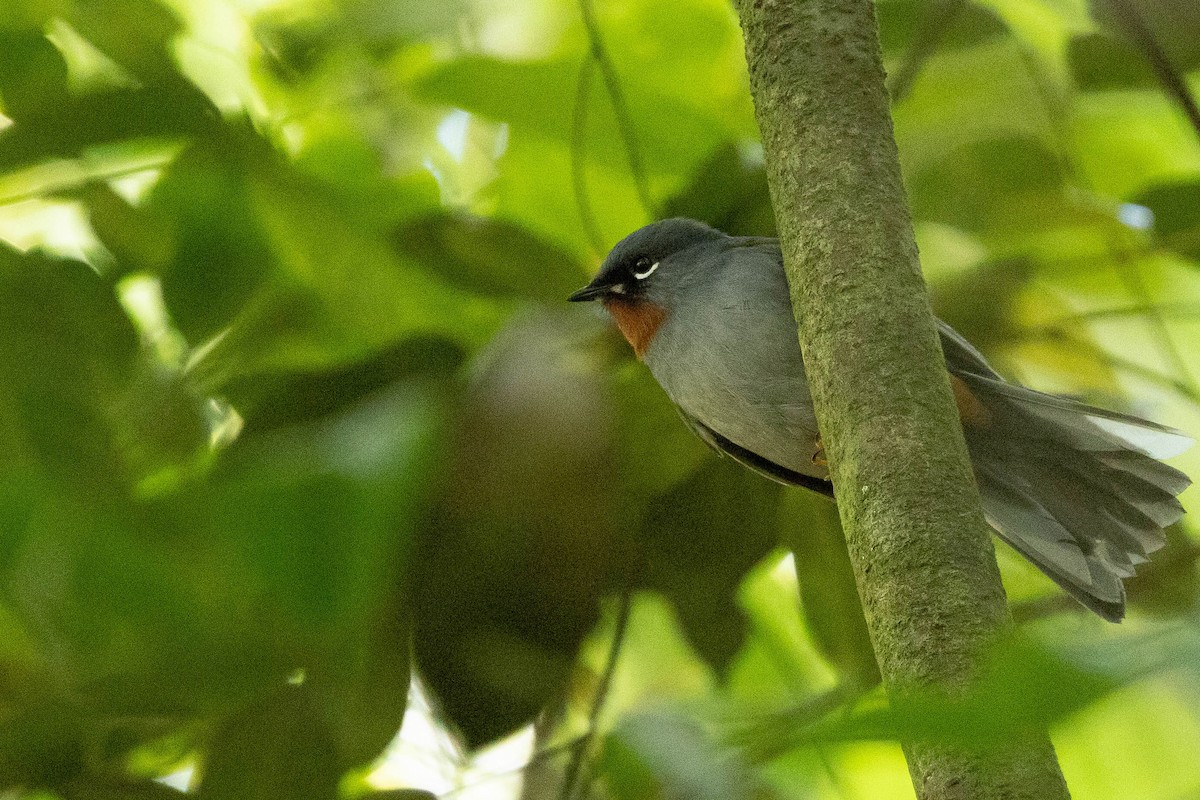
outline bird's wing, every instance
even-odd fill
[[[806,488],[831,498],[835,495],[830,481],[798,473],[771,461],[735,443],[709,428],[702,422],[677,406],[680,415],[691,430],[703,441],[721,455],[727,455],[744,466],[759,474],[782,484]]]

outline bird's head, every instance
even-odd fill
[[[684,218],[672,218],[648,225],[629,234],[611,250],[594,279],[587,285],[567,298],[573,302],[600,300],[608,306],[610,302],[633,304],[644,301],[667,306],[673,289],[688,272],[686,253],[694,247],[726,238],[724,234],[700,222]]]
[[[611,315],[639,358],[644,355],[662,323],[666,320],[681,282],[689,275],[689,262],[694,261],[692,250],[707,243],[715,243],[724,238],[724,234],[702,223],[687,218],[673,218],[654,223],[637,230],[627,236],[612,249],[593,281],[567,298],[573,302],[600,300]]]

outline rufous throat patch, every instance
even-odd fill
[[[631,345],[638,358],[642,358],[667,315],[666,308],[645,300],[631,300],[617,296],[612,296],[603,301],[605,307],[615,320],[620,331]]]

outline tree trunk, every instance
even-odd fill
[[[873,7],[870,0],[736,0],[744,33],[753,97],[764,146],[769,180],[809,380],[858,587],[881,672],[892,696],[914,689],[964,693],[974,675],[982,649],[1007,621],[1005,598],[988,529],[984,521],[923,281],[893,135]],[[915,790],[922,800],[1069,797],[1049,738],[1001,753],[975,754],[942,745],[904,743]]]

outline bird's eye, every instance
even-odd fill
[[[643,256],[636,261],[633,273],[633,277],[638,280],[644,280],[657,269],[659,262],[651,262],[649,258]]]

